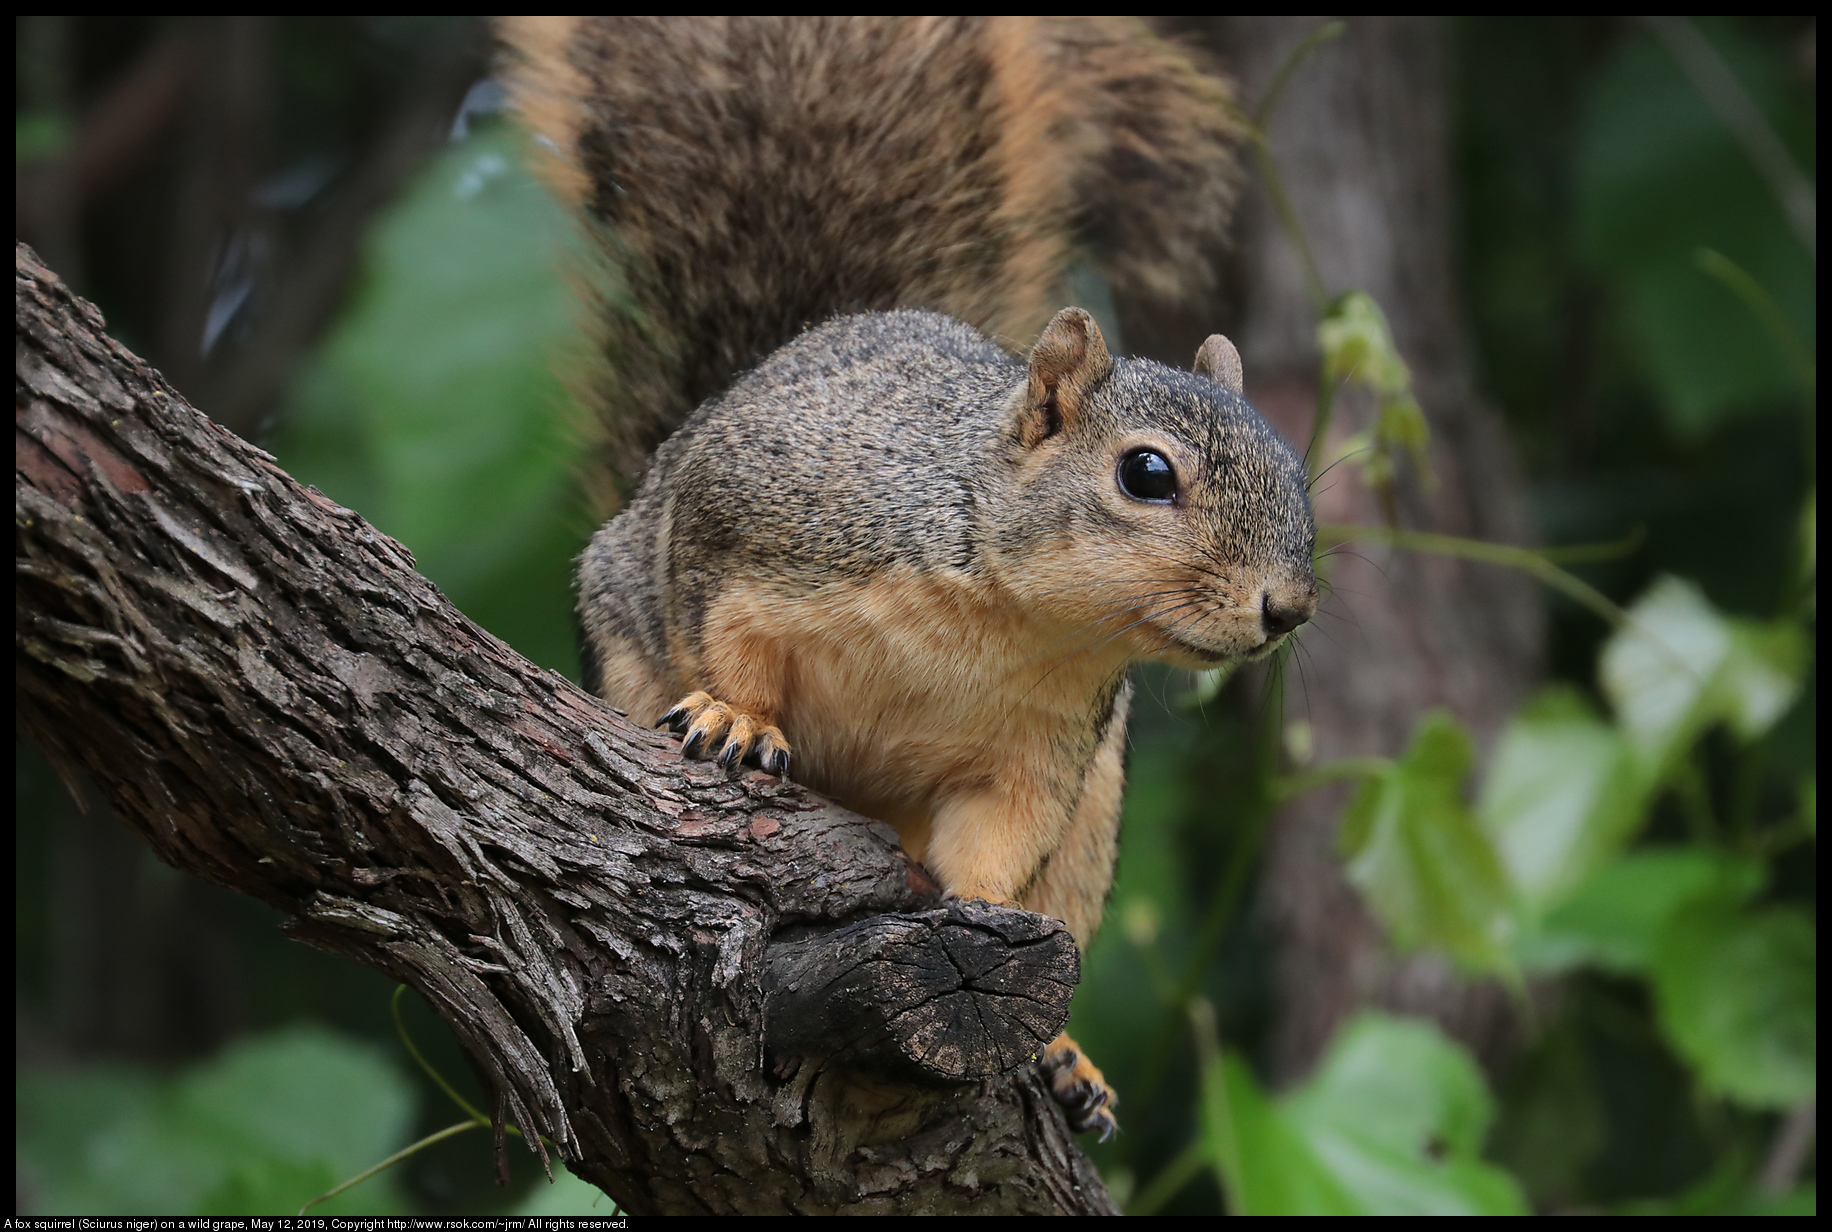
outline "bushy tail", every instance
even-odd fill
[[[1170,298],[1206,288],[1234,194],[1234,124],[1225,109],[1226,87],[1137,23],[1113,18],[520,18],[503,23],[513,97],[546,152],[545,177],[582,212],[610,262],[597,288],[594,321],[608,363],[588,393],[599,423],[600,512],[610,512],[638,478],[651,452],[697,404],[800,330],[839,311],[921,307],[950,313],[1021,349],[1066,300],[1065,274],[1079,250],[1120,292]]]

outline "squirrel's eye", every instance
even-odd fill
[[[1158,453],[1148,449],[1138,449],[1127,454],[1120,461],[1117,474],[1119,486],[1123,493],[1137,500],[1157,502],[1169,502],[1175,497],[1177,490],[1176,475],[1168,460]]]

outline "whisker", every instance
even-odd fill
[[[1308,488],[1315,495],[1315,485],[1333,470],[1344,462],[1370,451],[1372,447],[1363,447],[1363,448],[1351,451],[1333,462],[1309,481]]]
[[[1308,674],[1305,669],[1305,659],[1312,654],[1307,646],[1302,641],[1294,642],[1292,658],[1297,667],[1306,716],[1310,713],[1312,708],[1309,689]]]
[[[1271,722],[1267,724],[1277,733],[1282,734],[1283,663],[1282,653],[1274,656],[1273,661],[1263,679],[1260,701],[1257,708],[1263,721],[1270,717]],[[1278,713],[1269,715],[1276,705]]]

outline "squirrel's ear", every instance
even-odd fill
[[[1032,446],[1073,425],[1089,392],[1111,371],[1112,361],[1099,329],[1091,315],[1078,307],[1063,308],[1048,324],[1030,354],[1028,394],[1020,428],[1025,445]]]
[[[1194,364],[1194,371],[1214,381],[1233,394],[1244,396],[1244,371],[1238,351],[1228,338],[1219,333],[1208,337],[1198,350]]]

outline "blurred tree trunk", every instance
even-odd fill
[[[1328,295],[1358,287],[1372,295],[1386,313],[1432,429],[1431,461],[1439,484],[1429,495],[1414,475],[1401,475],[1396,509],[1401,526],[1515,543],[1533,536],[1523,477],[1497,413],[1477,396],[1454,270],[1444,37],[1438,21],[1418,18],[1350,19],[1345,34],[1318,47],[1293,74],[1269,123],[1270,146]],[[1315,760],[1401,752],[1421,715],[1446,706],[1487,745],[1536,680],[1544,620],[1542,596],[1525,576],[1451,560],[1366,546],[1336,554],[1326,563],[1328,595],[1285,673],[1285,722],[1309,724]],[[1432,1017],[1493,1063],[1517,1034],[1507,1000],[1499,986],[1462,980],[1438,958],[1397,958],[1341,870],[1334,835],[1348,788],[1313,793],[1286,806],[1272,827],[1260,903],[1274,943],[1279,1008],[1271,1058],[1276,1076],[1289,1082],[1309,1070],[1343,1019],[1364,1004]],[[1246,195],[1238,251],[1239,337],[1249,396],[1294,443],[1310,439],[1316,392],[1318,308],[1262,183]],[[1263,97],[1278,68],[1322,19],[1242,18],[1216,20],[1205,29],[1250,107]],[[1319,521],[1376,523],[1383,514],[1351,460],[1323,477],[1314,496]],[[1335,458],[1346,436],[1366,425],[1371,402],[1341,398],[1324,457]]]

